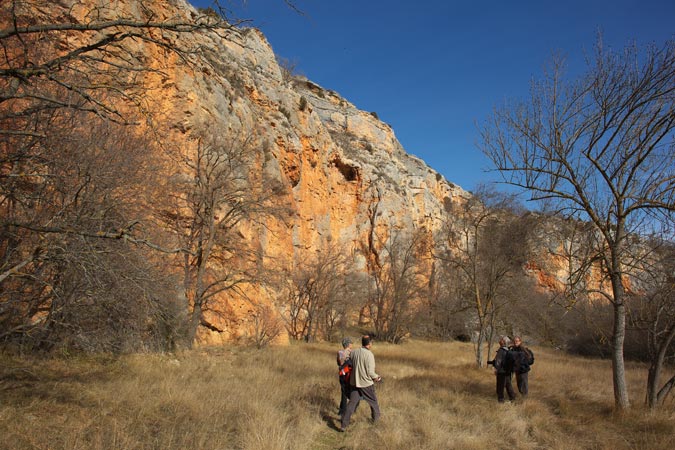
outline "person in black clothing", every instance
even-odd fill
[[[501,336],[499,342],[500,347],[497,351],[494,360],[487,362],[494,366],[496,378],[496,389],[498,401],[501,403],[505,401],[504,392],[505,388],[510,401],[515,400],[515,393],[512,384],[511,377],[513,363],[512,359],[512,355],[509,351],[508,344],[508,338],[505,336]]]
[[[522,344],[522,340],[520,336],[514,336],[514,345],[510,348],[511,354],[513,357],[513,370],[516,375],[516,381],[518,390],[523,397],[527,397],[528,393],[528,372],[530,371],[530,367],[534,362],[534,356],[532,351],[524,345]]]
[[[338,415],[342,416],[346,408],[350,393],[349,374],[342,375],[344,366],[350,364],[350,359],[352,348],[352,339],[346,336],[342,341],[342,349],[338,351],[336,359],[339,371],[340,371],[339,380],[341,391],[341,398]]]

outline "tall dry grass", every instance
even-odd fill
[[[637,364],[627,367],[634,409],[622,415],[614,415],[610,362],[569,357],[552,350],[535,348],[537,359],[530,376],[530,399],[509,404],[497,404],[494,392],[494,378],[491,369],[475,369],[471,344],[411,342],[400,346],[374,343],[378,371],[386,380],[377,388],[383,418],[375,425],[369,423],[369,408],[364,402],[359,408],[347,433],[337,433],[339,389],[334,361],[335,346],[326,343],[257,350],[236,348],[201,350],[172,356],[136,355],[116,359],[105,358],[42,360],[0,356],[0,449],[165,449],[542,449],[675,449],[675,401],[671,400],[662,410],[651,414],[642,405],[645,368]]]

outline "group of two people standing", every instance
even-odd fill
[[[516,373],[516,381],[518,390],[524,399],[528,394],[528,374],[530,367],[534,362],[534,356],[532,351],[523,344],[520,336],[515,336],[513,340],[513,345],[509,346],[509,339],[505,336],[501,336],[499,342],[500,346],[496,353],[494,360],[488,361],[494,367],[496,378],[496,387],[497,397],[499,402],[505,402],[505,397],[504,393],[505,389],[510,401],[514,401],[516,396],[512,384],[512,373]]]
[[[345,431],[350,422],[351,416],[355,411],[360,401],[365,400],[371,408],[371,415],[373,423],[380,418],[380,411],[375,390],[375,383],[381,381],[381,377],[375,372],[375,358],[371,351],[372,341],[370,336],[366,335],[361,338],[361,347],[352,351],[352,342],[350,338],[344,338],[342,342],[343,349],[337,352],[337,362],[340,372],[341,400],[339,410],[341,421],[340,431]]]

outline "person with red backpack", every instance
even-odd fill
[[[352,366],[351,361],[352,341],[350,337],[345,337],[342,341],[342,349],[337,352],[337,362],[339,373],[339,380],[341,391],[341,398],[338,413],[341,417],[344,413],[347,405],[350,392],[350,378]]]

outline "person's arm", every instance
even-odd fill
[[[368,357],[366,361],[366,370],[368,374],[369,377],[374,381],[380,381],[381,377],[375,372],[375,360],[374,356],[371,351],[370,353],[369,351]]]
[[[337,352],[337,364],[340,368],[343,365],[346,359],[346,352],[343,350],[341,350]]]

